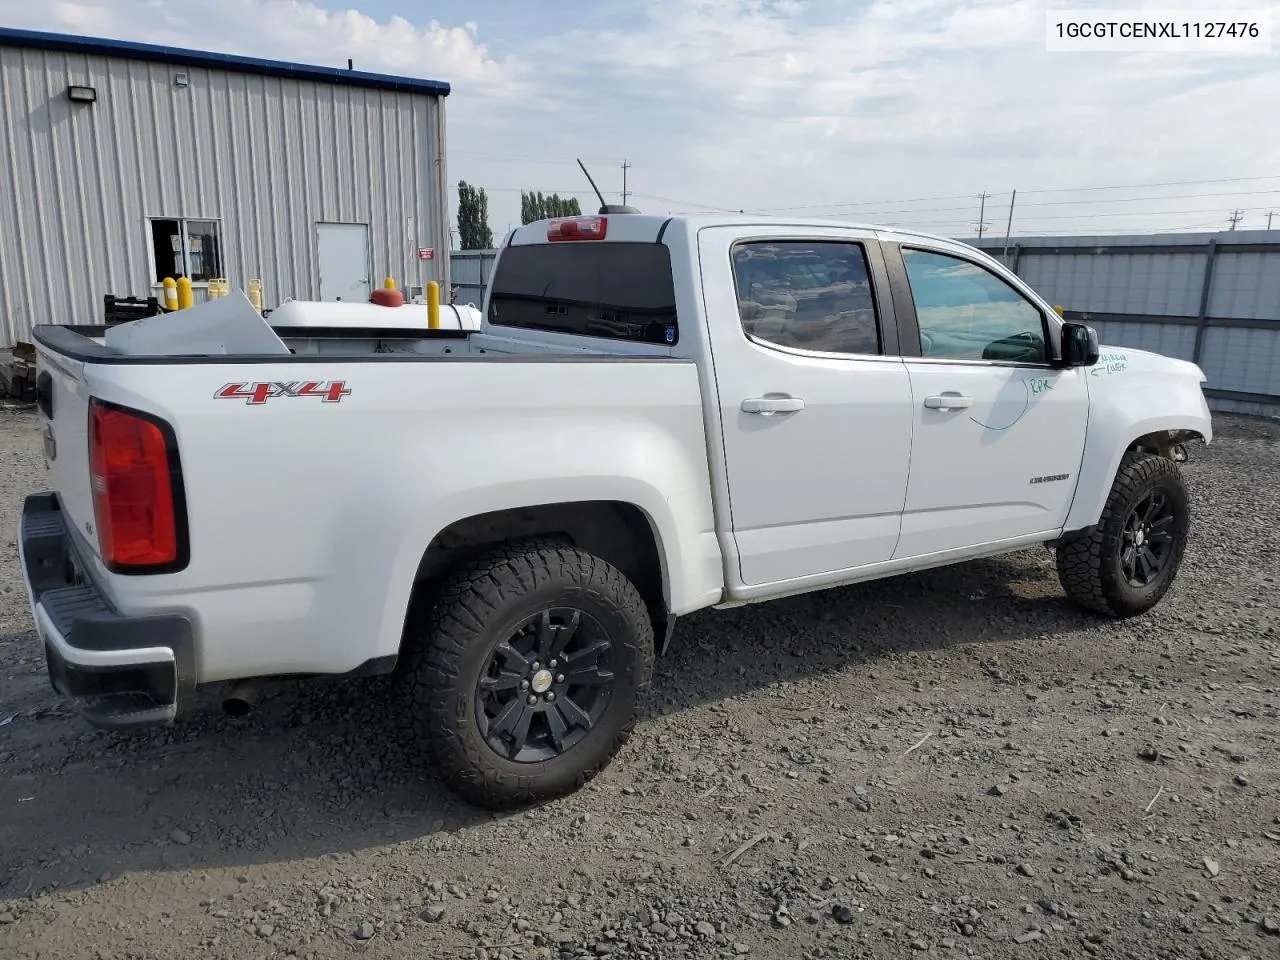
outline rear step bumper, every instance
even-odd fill
[[[97,727],[114,728],[160,725],[173,722],[179,703],[194,687],[194,652],[191,622],[182,614],[130,617],[118,613],[97,586],[85,575],[56,493],[40,493],[26,497],[20,527],[20,558],[36,629],[44,647],[51,684],[58,693],[77,699],[84,717]]]

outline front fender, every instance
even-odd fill
[[[1090,403],[1088,427],[1075,495],[1064,526],[1065,531],[1079,530],[1098,523],[1124,455],[1139,438],[1162,431],[1183,431],[1202,437],[1207,443],[1213,439],[1211,415],[1201,386],[1205,378],[1198,365],[1135,349],[1104,347],[1098,363],[1088,373]]]

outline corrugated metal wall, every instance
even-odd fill
[[[1065,308],[1068,317],[1078,317],[1094,325],[1105,342],[1144,349],[1197,362],[1205,372],[1213,408],[1268,415],[1280,415],[1280,231],[1232,231],[1213,234],[1023,238],[1010,245],[1006,262],[1050,301]],[[999,257],[1004,241],[968,241]]]
[[[224,274],[239,288],[251,278],[263,279],[265,304],[319,296],[315,223],[329,221],[369,224],[373,287],[393,275],[402,289],[434,279],[448,289],[448,217],[444,186],[443,99],[429,95],[110,57],[0,46],[0,324],[0,346],[28,338],[33,322],[101,323],[103,294],[153,296],[148,217],[220,219]],[[65,92],[71,83],[96,87],[97,103],[72,103]],[[435,260],[418,260],[419,247],[435,247]],[[176,85],[176,74],[186,74],[188,86]]]
[[[473,303],[478,307],[482,305],[484,294],[489,282],[497,250],[456,250],[451,253],[451,281],[455,290],[455,301],[459,303]]]

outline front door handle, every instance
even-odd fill
[[[804,399],[793,397],[765,397],[763,398],[752,398],[743,400],[741,406],[742,411],[748,413],[767,415],[778,413],[791,413],[803,410],[804,406]]]
[[[944,410],[957,410],[972,407],[972,398],[955,393],[947,393],[942,395],[925,397],[924,404],[925,408]]]

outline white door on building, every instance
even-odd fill
[[[367,302],[371,292],[371,274],[368,225],[351,223],[317,223],[317,249],[321,300]]]

